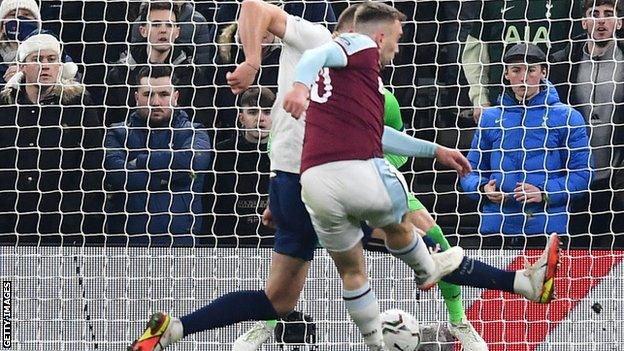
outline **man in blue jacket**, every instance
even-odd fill
[[[585,122],[581,114],[569,106],[561,103],[554,87],[547,79],[547,66],[545,54],[536,45],[520,43],[514,46],[504,55],[506,88],[499,98],[499,105],[485,110],[473,139],[471,150],[467,156],[474,170],[460,180],[463,188],[471,197],[481,202],[482,210],[480,233],[485,234],[495,233],[520,234],[567,233],[568,209],[572,201],[582,196],[588,189],[592,173],[590,162],[590,151]]]
[[[126,122],[113,124],[107,133],[105,141],[106,152],[105,165],[107,172],[105,183],[109,194],[106,207],[108,212],[107,229],[109,233],[125,233],[131,235],[131,242],[165,245],[173,244],[190,245],[193,241],[192,234],[201,228],[199,216],[202,212],[200,194],[202,190],[205,171],[209,168],[211,146],[207,132],[190,122],[186,113],[176,109],[179,94],[172,81],[172,69],[168,66],[143,67],[136,78],[139,85],[135,94],[137,110],[131,114]],[[141,234],[150,236],[137,236]]]

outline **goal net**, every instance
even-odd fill
[[[270,171],[265,123],[246,122],[243,112],[264,113],[274,97],[262,91],[246,100],[231,94],[225,77],[243,60],[234,25],[240,9],[240,1],[176,2],[177,27],[165,18],[155,25],[141,1],[40,1],[38,10],[2,13],[6,0],[0,4],[4,27],[0,29],[0,51],[8,82],[16,65],[15,40],[25,40],[17,23],[30,21],[57,36],[63,44],[62,61],[74,61],[80,69],[76,78],[90,94],[67,104],[62,96],[32,102],[28,94],[0,95],[0,271],[2,282],[2,348],[9,350],[122,350],[140,334],[150,314],[161,310],[180,317],[228,292],[263,288],[270,266],[273,230],[262,225],[261,215],[268,202]],[[493,350],[617,350],[624,342],[623,294],[624,281],[620,142],[624,76],[624,51],[615,40],[585,40],[590,21],[599,33],[611,30],[619,38],[618,12],[609,12],[609,0],[586,12],[581,0],[510,0],[470,1],[439,0],[435,1],[387,1],[406,15],[398,56],[383,72],[384,85],[397,97],[406,133],[476,155],[479,173],[488,178],[477,153],[499,152],[515,160],[515,169],[499,168],[503,178],[543,171],[553,172],[550,158],[530,159],[537,149],[568,156],[558,171],[566,179],[563,189],[547,198],[562,201],[563,221],[548,216],[540,233],[531,232],[540,212],[520,205],[521,224],[509,230],[501,222],[495,234],[487,228],[489,199],[459,180],[455,172],[430,159],[412,159],[400,168],[411,190],[435,218],[452,245],[460,244],[469,256],[503,269],[515,270],[539,257],[549,225],[565,222],[562,264],[556,281],[557,299],[547,305],[538,305],[513,294],[462,287],[466,316]],[[557,91],[560,100],[576,108],[585,133],[586,146],[552,145],[550,135],[541,146],[508,147],[502,141],[487,151],[474,133],[515,133],[528,140],[536,130],[557,131],[563,127],[546,124],[478,126],[479,117],[492,119],[494,109],[515,114],[513,107],[501,107],[496,97],[503,92],[522,105],[510,85],[502,60],[511,43],[532,42],[543,50],[550,67],[545,75],[555,85],[539,91]],[[315,344],[291,345],[270,338],[263,350],[365,350],[365,346],[342,301],[340,280],[328,254],[319,247],[297,309],[311,316],[316,329]],[[448,314],[439,290],[417,291],[412,273],[389,254],[366,252],[369,274],[382,310],[398,307],[413,314],[429,334],[420,350],[452,350],[460,348],[447,331]],[[154,107],[141,110],[140,70],[148,64],[149,40],[161,41],[178,88],[176,111],[164,126],[140,124],[141,113],[167,113]],[[274,1],[289,13],[332,27],[341,12],[356,1]],[[190,336],[174,346],[172,350],[229,350],[233,341],[253,325],[249,322]],[[275,92],[281,44],[267,37],[256,87],[262,86]],[[525,101],[523,117],[542,107],[546,117],[556,108]],[[573,166],[589,147],[593,154],[592,179],[589,164]],[[589,183],[584,189],[568,179],[578,174]],[[99,124],[86,124],[87,115],[98,116]]]

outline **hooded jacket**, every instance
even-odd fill
[[[558,94],[550,82],[544,81],[542,89],[537,95],[524,104],[520,104],[507,92],[499,98],[499,106],[486,109],[480,120],[479,127],[475,132],[468,158],[473,169],[471,173],[461,179],[461,187],[475,200],[481,200],[482,214],[480,229],[481,234],[495,233],[520,234],[567,233],[568,211],[571,202],[588,190],[592,173],[589,143],[584,119],[578,111],[560,102]],[[512,197],[518,182],[530,183],[542,190],[544,201],[538,204],[526,204],[518,202]],[[480,194],[480,188],[492,179],[496,179],[497,189],[507,195],[503,204],[493,203]]]
[[[201,126],[190,122],[185,111],[175,111],[172,117],[171,127],[159,128],[149,128],[146,124],[146,120],[133,111],[127,122],[114,124],[107,132],[105,142],[106,153],[104,166],[107,171],[105,182],[106,190],[110,192],[107,198],[106,209],[108,213],[107,229],[109,233],[164,235],[152,237],[151,242],[169,242],[169,234],[187,236],[180,243],[193,244],[189,234],[200,229],[201,221],[198,215],[202,213],[202,205],[200,197],[203,186],[205,171],[210,167],[211,147],[208,135]],[[147,237],[142,237],[143,242],[150,242]]]

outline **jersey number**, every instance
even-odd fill
[[[323,68],[320,72],[318,77],[313,86],[312,86],[310,99],[315,102],[319,103],[323,103],[327,102],[329,97],[332,95],[332,91],[333,87],[331,83],[331,78],[329,72],[329,68]],[[319,81],[322,77],[324,85],[324,92],[322,96],[319,95]]]

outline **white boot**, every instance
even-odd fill
[[[265,321],[259,321],[254,324],[251,329],[246,332],[237,338],[232,345],[232,351],[254,351],[260,349],[261,345],[269,339],[274,332],[275,326],[271,325]]]

